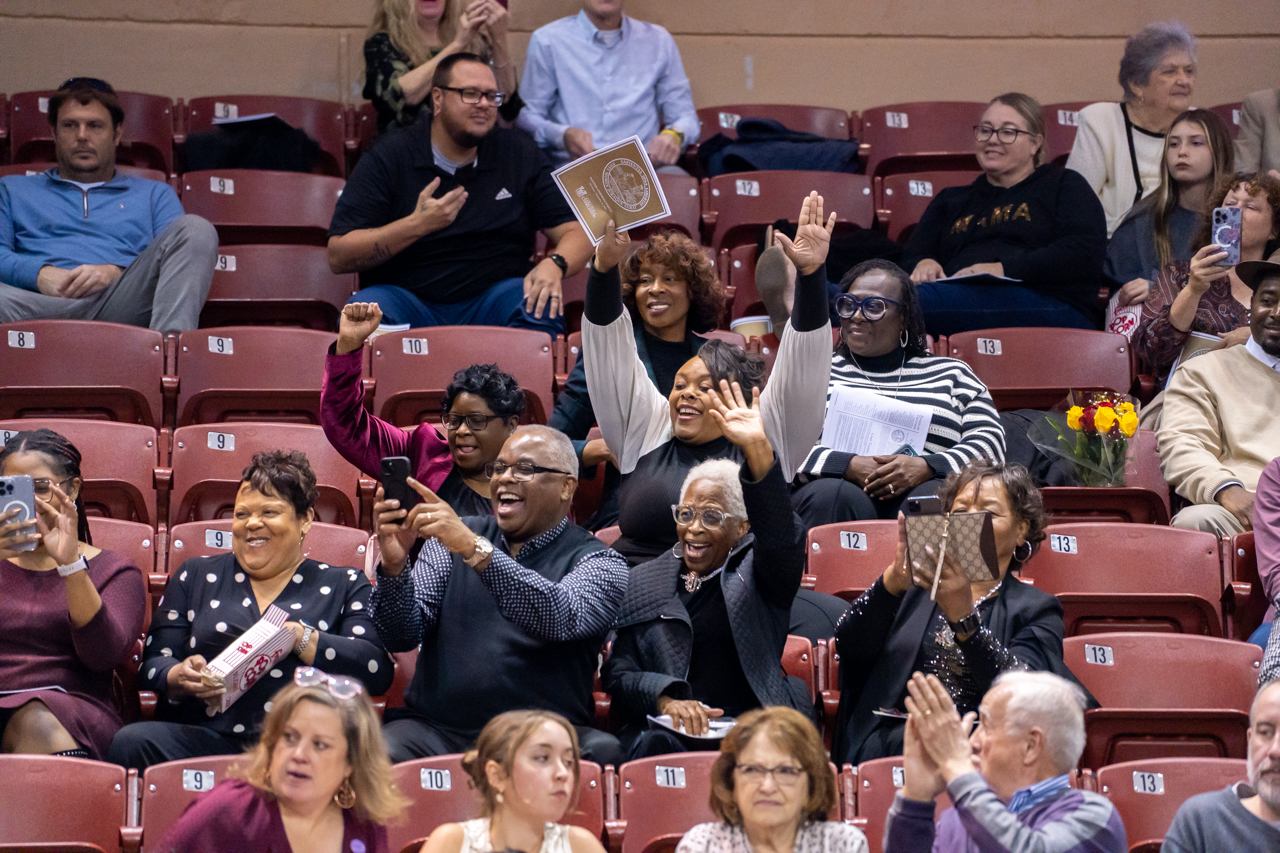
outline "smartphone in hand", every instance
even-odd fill
[[[1216,264],[1222,267],[1233,267],[1240,262],[1242,209],[1238,207],[1219,207],[1212,210],[1211,241],[1227,253],[1227,257]]]
[[[385,457],[381,461],[381,483],[383,487],[385,500],[398,500],[400,508],[407,510],[421,502],[421,496],[407,484],[407,480],[412,474],[411,462],[407,456]],[[401,518],[396,524],[404,523]]]
[[[3,523],[35,520],[36,514],[33,477],[26,475],[0,477],[0,513],[6,513],[14,509],[19,509],[18,514]],[[33,551],[37,549],[38,542],[30,542],[13,549],[20,551]]]

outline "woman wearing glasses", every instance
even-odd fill
[[[1041,326],[1097,329],[1102,321],[1097,290],[1106,283],[1102,274],[1107,235],[1102,204],[1081,174],[1045,162],[1045,124],[1040,104],[1026,94],[1007,93],[992,100],[973,129],[978,162],[983,172],[971,185],[943,189],[929,205],[904,248],[902,264],[918,285],[928,333],[938,335],[996,327]],[[950,280],[979,275],[982,279]]]
[[[869,843],[860,828],[828,817],[838,804],[837,792],[820,735],[807,719],[790,708],[771,707],[746,714],[724,739],[711,772],[711,809],[721,820],[697,825],[684,834],[676,853],[751,853],[757,851],[775,853],[866,853]]]
[[[116,733],[107,760],[140,770],[152,764],[189,757],[238,753],[256,740],[273,696],[298,667],[316,665],[362,680],[372,694],[383,694],[391,683],[394,669],[368,613],[371,584],[361,570],[321,563],[307,557],[306,536],[312,522],[317,491],[315,477],[302,451],[258,452],[243,473],[234,508],[230,553],[189,559],[173,571],[146,639],[139,677],[141,688],[158,694],[156,720],[130,724]],[[295,641],[291,651],[225,710],[219,710],[219,699],[227,689],[204,678],[207,665],[254,625],[272,605],[285,611]]]
[[[0,514],[0,681],[0,752],[61,755],[100,759],[122,723],[113,695],[113,670],[124,659],[142,630],[147,598],[143,573],[127,557],[92,546],[81,495],[81,454],[66,438],[46,428],[11,435],[0,453],[0,475],[32,477],[37,518],[24,521],[25,511],[14,507]],[[10,503],[11,497],[0,500],[0,507]]]
[[[789,489],[764,428],[757,394],[749,406],[739,383],[722,382],[719,394],[709,394],[712,416],[726,439],[746,457],[743,463],[724,458],[706,460],[689,470],[672,511],[678,542],[663,555],[633,569],[615,628],[617,635],[601,676],[625,723],[619,737],[633,758],[685,751],[690,742],[669,731],[647,726],[648,715],[669,715],[674,726],[693,736],[707,735],[714,717],[734,717],[766,704],[813,710],[806,685],[783,674],[781,664],[793,603],[803,575],[805,534],[790,506]],[[716,740],[706,740],[705,748],[715,749]]]
[[[474,365],[458,371],[445,391],[441,420],[445,437],[429,422],[407,431],[370,414],[364,407],[363,372],[363,343],[377,328],[384,315],[376,303],[355,303],[344,306],[337,340],[327,358],[321,402],[321,424],[330,443],[346,459],[371,478],[380,479],[382,457],[408,456],[416,479],[455,509],[459,516],[490,515],[490,479],[484,474],[485,466],[495,460],[504,443],[518,425],[525,408],[525,394],[513,377],[492,365]]]
[[[231,850],[288,851],[336,851],[358,853],[388,853],[385,824],[403,811],[408,802],[394,787],[391,767],[380,733],[378,718],[361,683],[346,676],[331,676],[313,667],[299,667],[293,673],[293,683],[275,693],[263,723],[261,739],[248,756],[240,777],[219,782],[212,791],[198,798],[168,831],[155,849],[164,853],[220,853]]]
[[[929,416],[928,432],[922,447],[913,447],[905,442],[881,455],[860,455],[818,443],[803,462],[798,479],[805,483],[792,495],[796,508],[806,527],[854,520],[893,519],[909,495],[935,494],[948,474],[977,459],[1004,460],[1006,436],[987,389],[965,362],[928,354],[922,311],[916,285],[899,266],[875,259],[861,264],[848,271],[834,305],[840,318],[840,341],[833,356],[828,401],[839,388],[856,389],[920,407]]]

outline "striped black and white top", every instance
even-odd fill
[[[1005,454],[1004,431],[988,390],[966,363],[956,359],[929,355],[909,358],[903,363],[901,349],[886,356],[859,359],[857,364],[843,354],[841,347],[832,357],[828,404],[831,387],[840,386],[869,390],[905,402],[929,407],[933,413],[922,457],[937,475],[959,470],[970,461],[984,457],[996,462],[1003,461]],[[802,479],[843,475],[853,454],[836,451],[819,443],[812,449],[799,470]]]

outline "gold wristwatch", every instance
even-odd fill
[[[470,558],[464,558],[464,562],[469,566],[474,568],[490,559],[494,551],[492,543],[486,538],[482,536],[477,536],[474,543],[475,550],[473,554]]]

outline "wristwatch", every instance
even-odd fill
[[[65,578],[70,576],[78,572],[86,570],[88,566],[87,560],[85,556],[81,555],[78,559],[65,566],[60,565],[56,567],[58,574]]]
[[[492,543],[486,538],[482,536],[477,536],[474,543],[475,550],[473,554],[470,558],[464,558],[464,562],[469,566],[474,568],[491,558],[494,551]]]
[[[306,649],[315,630],[316,629],[312,626],[300,621],[304,628],[302,636],[300,640],[294,649],[294,654],[300,654]]]
[[[981,629],[982,625],[980,616],[976,609],[957,622],[948,621],[949,626],[956,637],[963,635],[972,635]]]
[[[567,261],[559,254],[551,254],[546,257],[560,268],[562,275],[567,275],[568,265]]]

